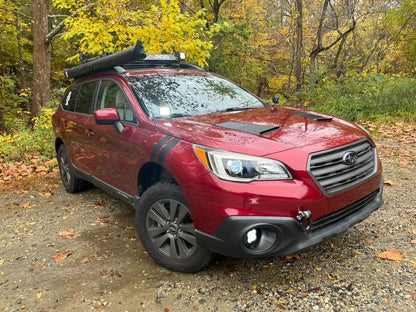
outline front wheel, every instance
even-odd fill
[[[196,272],[208,265],[212,258],[212,253],[198,246],[195,234],[195,230],[191,215],[185,199],[178,185],[172,183],[160,182],[148,188],[140,199],[136,215],[136,222],[138,233],[143,245],[148,253],[153,257],[156,262],[163,266],[175,271],[186,272]]]

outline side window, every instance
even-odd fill
[[[113,81],[109,80],[103,80],[100,85],[96,109],[109,108],[116,108],[120,116],[120,120],[124,122],[135,123],[137,122],[137,120],[130,104],[123,91],[118,84]]]
[[[74,87],[68,92],[65,98],[63,98],[62,103],[62,107],[64,110],[73,112],[75,108],[75,105],[78,91],[78,87]]]
[[[80,86],[80,88],[77,99],[75,110],[78,113],[91,114],[92,112],[93,103],[96,85],[96,81],[88,83],[87,83]]]

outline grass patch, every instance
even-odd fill
[[[385,122],[391,122],[401,120],[408,122],[416,122],[416,79],[414,78],[397,76],[393,77],[380,74],[362,74],[352,73],[336,79],[331,79],[327,76],[321,77],[316,84],[311,84],[307,86],[299,93],[295,95],[294,100],[298,106],[335,115],[340,116],[353,121],[362,120],[369,120]]]

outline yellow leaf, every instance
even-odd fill
[[[37,297],[39,300],[42,296],[42,292],[38,292],[37,295]]]
[[[384,185],[393,186],[394,184],[395,183],[391,180],[385,180],[384,183]]]
[[[411,265],[412,264],[413,267],[416,268],[416,262],[410,260],[408,261]]]

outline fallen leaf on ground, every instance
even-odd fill
[[[33,205],[32,206],[30,202],[29,202],[24,204],[23,203],[22,208],[31,208],[37,206],[35,204]]]
[[[72,239],[74,237],[74,233],[69,231],[62,231],[64,232],[59,232],[59,234],[58,234],[60,238],[65,239]]]
[[[378,254],[377,257],[383,259],[397,261],[403,261],[403,257],[402,256],[397,250],[393,249],[387,249],[386,251]]]
[[[111,279],[117,277],[122,277],[122,274],[120,272],[113,270],[107,270],[109,271],[102,272],[100,275],[101,278],[105,278],[110,277]]]
[[[63,253],[53,256],[55,262],[59,263],[60,262],[65,262],[67,257],[71,255],[73,253],[71,252],[67,253]]]
[[[293,255],[285,256],[281,256],[281,260],[284,262],[294,259],[299,260],[300,258],[301,257],[297,254]]]
[[[39,268],[42,267],[47,264],[47,261],[45,261],[41,263],[34,263],[31,265],[35,268]]]
[[[84,258],[81,258],[81,262],[85,264],[90,262],[90,259],[86,257],[82,257]]]
[[[385,180],[384,183],[384,185],[393,186],[394,184],[395,183],[391,180]]]

